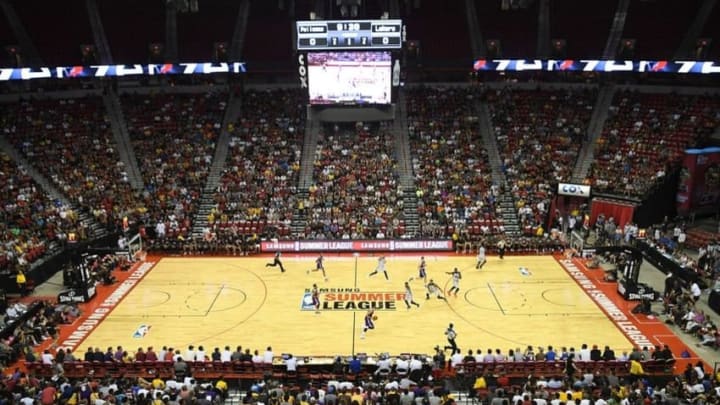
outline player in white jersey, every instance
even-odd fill
[[[378,262],[377,266],[374,271],[369,274],[368,277],[372,277],[380,272],[382,272],[387,280],[389,281],[389,277],[385,266],[386,262],[385,256],[381,256],[378,258]]]
[[[431,278],[426,286],[426,299],[428,299],[429,300],[431,295],[434,295],[439,299],[445,300],[445,297],[443,296],[441,287],[435,283]]]
[[[405,282],[404,286],[405,290],[404,301],[406,305],[408,310],[411,308],[411,304],[414,305],[419,308],[419,304],[413,300],[413,293],[411,288],[409,282]]]
[[[476,269],[482,269],[482,268],[485,264],[487,261],[485,248],[481,243],[478,248],[477,260],[476,265]]]
[[[459,283],[462,276],[460,272],[457,267],[451,272],[447,272],[445,273],[451,275],[452,279],[452,286],[448,291],[448,295],[453,295],[453,293],[456,297],[459,290]]]

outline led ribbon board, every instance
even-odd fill
[[[232,63],[193,63],[159,64],[108,65],[74,66],[27,68],[0,68],[0,81],[47,79],[85,78],[119,77],[134,76],[186,75],[199,75],[204,74],[227,73],[237,74],[246,73],[246,64],[242,61]]]
[[[551,59],[547,60],[537,59],[479,59],[474,61],[473,66],[474,71],[506,72],[543,71],[551,72],[556,71],[597,72],[669,73],[690,74],[720,74],[720,62],[708,61],[653,61],[643,60],[635,61],[597,60],[585,59],[577,60],[569,59],[559,60]]]

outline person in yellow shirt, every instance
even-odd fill
[[[356,388],[353,392],[351,396],[351,403],[357,401],[358,404],[363,404],[364,400],[364,398],[360,390]]]
[[[215,384],[215,388],[220,394],[222,398],[226,398],[228,390],[228,385],[226,381],[224,380],[224,376],[220,375],[218,379]]]
[[[27,294],[27,280],[25,275],[22,270],[19,270],[17,275],[16,276],[16,282],[21,296],[26,296]]]
[[[159,390],[164,390],[166,385],[165,386],[165,382],[162,379],[157,376],[152,380],[151,384],[154,389]]]
[[[644,375],[644,370],[641,363],[637,360],[633,359],[631,360],[630,361],[630,374],[633,379],[636,379]]]

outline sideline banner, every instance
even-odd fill
[[[484,59],[478,59],[473,62],[473,70],[478,71],[512,72],[529,71],[549,71],[608,72],[669,73],[692,74],[720,74],[720,62],[706,61],[670,61],[664,60],[656,61],[640,60],[636,61],[626,60],[603,60],[583,59],[579,60],[567,59],[494,59],[490,60]]]
[[[290,240],[286,241],[265,241],[261,242],[261,252],[358,252],[381,251],[426,251],[430,250],[439,251],[453,251],[453,242],[450,240],[311,240],[295,241]]]

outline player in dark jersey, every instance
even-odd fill
[[[427,265],[424,256],[423,256],[418,267],[418,278],[422,280],[424,285],[427,285],[428,281],[427,280]]]
[[[285,269],[280,259],[281,254],[282,253],[278,251],[274,256],[274,259],[272,263],[268,263],[267,262],[266,267],[274,267],[279,266],[281,270],[281,272],[285,272]]]
[[[328,279],[324,266],[324,258],[322,254],[320,254],[316,260],[316,262],[315,260],[316,265],[314,269],[308,270],[308,275],[311,271],[315,272],[317,271],[321,271],[324,279],[327,283]]]
[[[317,285],[318,284],[313,284],[312,293],[312,298],[313,306],[314,306],[316,310],[315,312],[316,314],[320,314],[320,309],[319,311],[320,306],[319,291]]]
[[[370,309],[372,310],[368,310],[365,316],[364,321],[364,325],[360,338],[363,339],[365,338],[365,334],[368,330],[372,330],[375,329],[374,321],[378,318],[374,315],[374,310]]]

